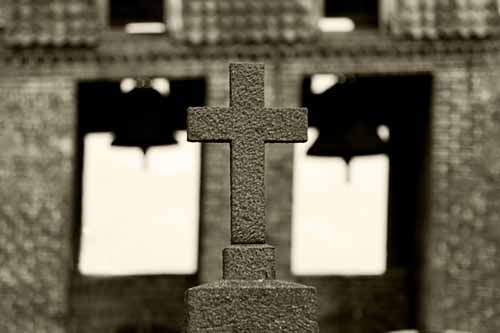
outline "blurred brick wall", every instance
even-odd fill
[[[435,72],[436,85],[433,116],[432,173],[432,203],[426,250],[426,265],[423,273],[426,289],[422,296],[424,327],[430,331],[445,328],[484,333],[491,333],[500,331],[500,267],[498,260],[500,245],[500,209],[499,205],[500,189],[500,92],[499,84],[500,74],[498,62],[478,60],[453,67],[444,66]]]
[[[196,276],[168,276],[118,277],[110,279],[100,279],[74,275],[72,284],[71,329],[75,332],[109,332],[129,323],[136,323],[145,327],[150,322],[161,324],[175,332],[182,332],[183,316],[183,291],[198,283],[220,279],[222,274],[222,249],[230,244],[229,193],[229,144],[204,144],[202,155],[202,175],[200,211],[200,237],[199,282]],[[267,146],[267,195],[268,241],[277,247],[278,271],[280,278],[287,279],[290,275],[290,231],[292,159],[293,147],[288,144],[275,144]],[[126,71],[120,66],[106,68],[105,76],[130,75],[130,71],[152,73],[169,77],[205,77],[207,81],[207,98],[206,105],[228,106],[229,80],[228,61],[216,60],[209,62],[177,61],[165,67],[141,66]],[[275,103],[275,92],[277,81],[273,64],[266,64],[266,105],[271,106],[282,106]]]
[[[70,263],[70,226],[72,206],[73,172],[73,139],[75,135],[75,104],[72,81],[65,77],[5,77],[0,79],[0,260],[0,331],[12,333],[43,332],[52,333],[63,332],[69,307],[68,298]]]
[[[409,301],[408,296],[404,291],[407,275],[404,270],[393,270],[381,276],[350,277],[332,276],[299,277],[298,282],[317,287],[318,291],[320,332],[365,333],[383,333],[395,330],[408,329],[408,323],[412,315],[411,310],[408,306]],[[421,333],[428,333],[426,330]]]
[[[73,300],[71,308],[72,315],[71,319],[70,332],[79,333],[114,333],[126,327],[133,328],[140,332],[149,332],[154,327],[161,327],[158,333],[177,332],[182,332],[184,325],[184,291],[197,284],[196,276],[168,276],[139,276],[96,278],[79,276],[73,280],[72,296]]]
[[[75,117],[74,84],[81,79],[110,78],[134,75],[160,75],[176,77],[206,77],[208,81],[208,105],[228,105],[228,60],[266,62],[266,101],[268,106],[300,106],[302,76],[314,73],[432,73],[435,80],[432,116],[431,202],[424,247],[425,262],[420,276],[422,284],[418,320],[424,332],[456,329],[481,333],[497,333],[500,329],[500,269],[497,262],[499,247],[500,143],[500,76],[497,41],[463,43],[451,41],[416,42],[397,40],[374,33],[365,38],[363,34],[346,37],[326,36],[315,44],[286,45],[275,48],[267,44],[238,47],[216,45],[212,48],[192,48],[159,38],[107,36],[96,51],[41,49],[6,52],[2,71],[15,76],[0,78],[0,258],[0,332],[16,333],[47,332],[112,332],[122,325],[159,323],[174,331],[181,331],[182,290],[197,282],[194,277],[134,277],[96,280],[68,274],[71,268],[70,234],[73,188]],[[322,332],[339,331],[346,333],[378,333],[404,324],[409,316],[406,297],[400,293],[406,272],[389,272],[382,278],[303,277],[301,281],[318,286],[321,306],[320,317]],[[90,0],[53,1],[43,0],[11,1],[18,16],[5,31],[7,39],[13,46],[94,46],[97,40]],[[452,39],[480,38],[497,34],[497,16],[493,1],[402,1],[400,35],[417,39],[442,37]],[[229,150],[227,145],[207,144],[203,146],[200,258],[200,280],[204,282],[221,278],[221,251],[229,242]],[[278,277],[289,280],[293,147],[289,145],[270,145],[267,149],[267,194],[268,242],[277,247]],[[212,5],[194,1],[195,7],[193,44],[214,42],[208,31],[198,30],[214,20],[196,16],[200,12],[209,13]],[[453,7],[452,16],[444,9],[438,21],[432,8],[444,8],[447,2]],[[263,36],[237,35],[233,40],[240,42],[260,40]],[[469,28],[456,24],[459,18],[471,21]],[[276,36],[283,41],[295,40],[296,34],[292,38]],[[252,5],[238,1],[241,8]],[[290,33],[291,27],[276,33]],[[461,4],[474,7],[468,12]],[[237,12],[231,22],[240,20]],[[215,24],[224,24],[225,16]]]
[[[94,332],[105,332],[130,322],[145,323],[152,321],[180,331],[183,289],[198,282],[192,277],[127,278],[110,280],[89,280],[79,277],[72,281],[68,273],[71,268],[68,229],[72,223],[73,151],[75,104],[73,88],[82,72],[91,73],[97,69],[92,67],[78,67],[70,76],[6,77],[0,80],[1,144],[0,168],[1,194],[0,222],[3,240],[0,244],[4,264],[0,268],[0,311],[3,319],[0,328],[6,332],[66,332],[67,323],[76,332],[84,332],[91,327]],[[498,205],[500,168],[498,147],[500,118],[499,63],[486,57],[472,61],[467,57],[376,57],[367,55],[358,58],[336,57],[290,59],[279,62],[268,62],[266,76],[266,97],[268,106],[300,106],[300,89],[304,75],[319,72],[401,73],[430,72],[434,77],[434,100],[432,108],[432,201],[425,244],[425,265],[421,275],[423,284],[419,322],[426,331],[455,329],[492,333],[500,328],[499,290],[497,257],[500,237]],[[403,325],[408,315],[405,297],[399,291],[405,272],[390,272],[386,278],[356,279],[333,277],[303,277],[301,281],[319,286],[322,331],[366,332],[367,327],[385,329]],[[220,278],[220,256],[222,248],[229,243],[229,151],[226,145],[206,144],[203,149],[203,183],[201,207],[200,277],[203,282]],[[277,246],[280,278],[290,279],[289,265],[293,147],[289,145],[270,145],[268,149],[267,172],[267,210],[269,243]],[[172,60],[167,67],[163,61],[133,66],[128,70],[116,63],[103,69],[101,75],[113,77],[131,72],[145,72],[177,77],[206,77],[208,85],[207,105],[227,105],[228,79],[227,60],[210,61]]]
[[[406,292],[408,280],[408,272],[402,269],[390,269],[382,276],[354,276],[350,277],[336,276],[299,276],[293,277],[301,283],[315,286],[318,290],[320,331],[325,332],[364,333],[378,333],[411,328],[407,324],[412,321],[414,306],[410,295]],[[278,84],[277,89],[277,99],[286,105],[301,105],[303,79],[307,76],[317,73],[324,73],[405,74],[432,72],[434,67],[433,60],[422,58],[412,60],[400,58],[384,58],[371,55],[353,58],[345,57],[326,57],[315,59],[292,59],[283,62],[276,72]],[[291,217],[287,216],[288,222],[291,224]],[[292,189],[293,182],[288,185]],[[291,208],[283,206],[286,210]]]
[[[96,17],[96,9],[95,0],[3,0],[9,6],[11,10],[7,12],[6,18],[7,24],[5,39],[9,45],[19,47],[46,46],[96,46],[99,32]]]
[[[268,43],[275,44],[282,43],[305,42],[310,41],[317,33],[314,18],[314,0],[254,0],[250,1],[244,0],[183,0],[183,39],[189,43],[196,44],[225,44]]]
[[[436,39],[441,38],[445,39],[454,38],[464,39],[473,38],[483,38],[498,35],[499,29],[498,2],[495,0],[476,0],[464,1],[456,0],[452,1],[446,0],[395,0],[396,4],[396,12],[392,18],[392,33],[397,36],[403,36],[418,39]]]
[[[134,276],[100,277],[84,276],[75,271],[71,279],[71,312],[68,332],[81,333],[113,333],[125,328],[148,332],[154,328],[161,332],[182,332],[184,323],[184,290],[199,284],[198,275],[156,275]],[[104,66],[97,76],[86,77],[87,80],[109,78],[115,79],[120,77],[141,76],[146,75],[180,79],[199,78],[206,78],[209,85],[209,74],[216,70],[202,62],[184,61],[177,59],[167,63],[161,62],[144,61],[139,64],[125,66],[121,63],[113,63],[108,66]],[[80,72],[93,73],[96,63],[91,63],[90,70],[83,66],[77,68],[79,74],[74,74],[76,83],[81,79]]]

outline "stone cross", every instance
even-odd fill
[[[186,295],[187,332],[319,332],[316,319],[317,303],[315,288],[290,282],[275,280],[275,264],[274,247],[265,244],[265,189],[264,184],[265,142],[302,142],[307,140],[307,110],[302,108],[287,108],[273,109],[264,107],[264,66],[259,64],[231,64],[230,69],[230,107],[188,108],[188,141],[229,142],[231,149],[231,245],[223,250],[223,280],[213,282],[188,289]]]
[[[264,183],[265,153],[265,143],[288,142],[307,142],[307,110],[303,108],[265,108],[264,103],[264,64],[230,64],[230,107],[209,107],[189,108],[188,113],[188,141],[215,142],[229,142],[231,151],[231,243],[236,244],[265,244],[265,187]]]

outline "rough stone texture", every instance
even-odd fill
[[[231,229],[232,243],[238,243],[243,240],[244,245],[238,244],[225,249],[223,254],[224,280],[186,290],[187,324],[187,332],[227,331],[246,332],[294,332],[298,331],[315,332],[319,330],[316,320],[317,305],[315,288],[275,280],[274,259],[274,248],[259,243],[265,242],[265,230],[264,209],[265,205],[264,170],[264,142],[307,140],[307,112],[303,109],[280,109],[273,118],[267,117],[266,112],[274,112],[264,108],[264,65],[244,64],[230,65],[231,109],[212,108],[207,110],[202,108],[188,110],[188,140],[231,141],[231,198],[232,204]],[[255,201],[262,204],[260,211],[249,213],[257,218],[259,236],[255,237],[255,228],[251,225],[241,226],[241,217],[248,218],[241,210],[241,204],[249,204],[253,206]],[[242,190],[252,195],[247,198],[241,195]],[[273,121],[283,121],[277,126]],[[209,134],[215,128],[215,135]],[[256,175],[259,181],[253,181]],[[248,163],[257,164],[249,167]],[[202,132],[207,129],[208,135]],[[290,128],[283,127],[289,124]]]
[[[231,148],[231,239],[233,244],[248,244],[265,243],[265,189],[264,185],[265,173],[265,143],[276,142],[303,142],[307,140],[307,112],[304,108],[286,109],[270,109],[264,107],[264,65],[232,64],[230,68],[230,108],[215,107],[201,108],[189,108],[188,113],[188,141],[217,142],[230,142]]]
[[[252,280],[275,279],[276,277],[275,266],[275,260],[274,247],[267,245],[234,245],[223,249],[223,279],[240,280]]]
[[[203,170],[202,177],[200,223],[201,230],[200,249],[200,267],[199,276],[202,283],[220,279],[222,270],[222,262],[220,254],[230,239],[230,182],[229,178],[230,162],[230,153],[229,144],[223,144],[205,143],[203,147],[202,160]],[[292,189],[290,185],[292,180],[293,166],[293,146],[289,144],[266,144],[266,206],[267,236],[268,242],[276,248],[277,263],[276,270],[279,277],[288,281],[291,277],[290,266],[291,193]],[[225,105],[229,103],[229,84],[227,68],[228,64],[224,61],[215,61],[211,63],[212,68],[208,75],[208,105]],[[276,101],[276,76],[274,64],[267,62],[266,67],[265,85],[266,105],[282,105],[291,107],[289,100]]]
[[[258,281],[224,280],[189,289],[186,295],[186,302],[188,315],[186,332],[319,332],[316,320],[317,305],[315,288],[305,286],[290,282],[272,280]]]
[[[69,306],[69,288],[71,264],[70,230],[73,177],[73,140],[75,133],[75,105],[72,82],[64,77],[28,78],[8,77],[0,79],[0,275],[0,331],[12,333],[52,333],[65,332]]]

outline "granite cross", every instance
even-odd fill
[[[189,108],[188,113],[188,141],[229,142],[231,150],[231,230],[232,244],[222,251],[222,279],[188,289],[185,294],[186,314],[186,332],[318,332],[317,313],[317,296],[315,288],[291,282],[276,280],[275,261],[275,248],[265,243],[265,190],[264,186],[265,142],[299,142],[307,140],[307,109],[291,108],[272,109],[264,107],[264,65],[234,64],[230,67],[230,107]]]
[[[265,244],[265,143],[288,142],[307,142],[307,108],[265,108],[264,103],[264,64],[247,64],[239,63],[230,65],[230,107],[196,107],[188,109],[188,141],[195,142],[229,142],[231,153],[230,161],[231,183],[231,244]]]

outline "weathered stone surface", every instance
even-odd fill
[[[274,247],[265,244],[265,215],[264,159],[266,142],[290,142],[307,140],[307,113],[305,109],[278,109],[272,110],[264,108],[264,65],[238,64],[230,66],[231,84],[231,105],[230,109],[220,108],[191,108],[188,112],[188,140],[193,141],[224,142],[228,140],[231,144],[231,232],[233,245],[223,250],[223,274],[224,280],[207,284],[186,290],[187,332],[315,332],[319,331],[316,319],[317,305],[315,288],[288,282],[275,280],[275,264]]]
[[[274,247],[267,245],[234,245],[223,249],[223,278],[230,280],[254,280],[275,279],[276,277],[275,266],[275,251]]]
[[[307,138],[307,110],[303,108],[294,108],[272,109],[264,107],[264,66],[252,64],[230,64],[230,79],[231,93],[230,108],[214,107],[205,107],[189,108],[187,124],[189,141],[213,142],[230,142],[231,150],[231,238],[233,244],[265,244],[265,190],[264,183],[265,143],[276,142],[305,142]]]
[[[189,289],[186,295],[186,301],[188,317],[187,324],[187,332],[319,332],[316,320],[317,305],[315,288],[294,283],[274,280],[254,281],[224,280]]]

